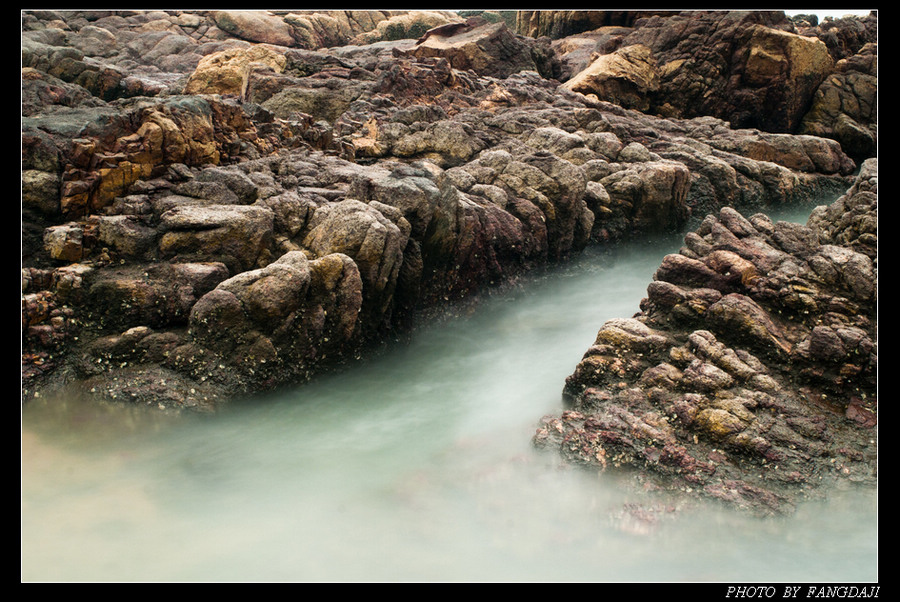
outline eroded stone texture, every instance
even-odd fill
[[[565,260],[592,243],[608,243],[703,222],[677,259],[666,259],[647,295],[675,321],[715,316],[704,329],[727,347],[725,335],[740,332],[749,345],[737,376],[734,359],[718,363],[686,346],[653,364],[617,362],[614,374],[644,375],[646,382],[747,383],[769,390],[778,379],[755,365],[781,353],[802,363],[809,382],[863,381],[869,367],[848,360],[870,352],[868,325],[842,319],[872,302],[877,264],[875,220],[877,177],[865,166],[856,193],[817,213],[810,229],[767,223],[763,216],[741,219],[728,209],[800,202],[846,191],[857,165],[843,149],[845,139],[779,132],[767,117],[794,114],[795,103],[827,62],[817,53],[823,43],[836,67],[829,77],[866,71],[865,31],[847,24],[800,30],[776,14],[716,12],[690,14],[608,13],[601,32],[569,27],[553,15],[551,31],[578,31],[578,40],[524,36],[487,12],[465,20],[454,14],[428,11],[127,11],[24,11],[22,45],[23,398],[42,387],[81,385],[105,398],[205,410],[228,398],[302,381],[317,371],[363,355],[366,346],[406,332],[420,314],[504,283],[531,267]],[[805,338],[777,319],[759,320],[773,301],[792,311],[827,311],[828,318]],[[685,403],[677,406],[718,432],[737,428],[735,407]],[[576,67],[604,64],[602,91],[576,91],[560,85]],[[735,56],[733,71],[712,70],[714,54],[727,46]],[[602,341],[591,362],[611,362]],[[825,300],[817,291],[826,285],[842,292]],[[866,418],[865,400],[848,412]],[[674,102],[689,88],[690,108]],[[597,41],[590,57],[583,40]]]
[[[556,450],[569,461],[606,470],[638,469],[638,480],[689,498],[699,494],[764,514],[785,512],[820,486],[840,481],[868,484],[875,482],[877,403],[877,265],[870,254],[878,233],[872,221],[877,213],[877,162],[869,159],[849,191],[831,205],[817,208],[807,225],[773,223],[762,214],[746,218],[726,207],[686,237],[683,252],[665,257],[635,318],[607,321],[564,387],[568,411],[545,418],[535,437],[536,444]]]

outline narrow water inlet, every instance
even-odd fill
[[[28,404],[23,409],[22,508],[22,578],[26,581],[865,581],[877,580],[877,510],[875,492],[838,492],[830,502],[808,503],[788,518],[756,519],[715,506],[648,529],[613,519],[623,504],[639,502],[617,487],[615,476],[561,468],[558,459],[536,452],[529,442],[541,415],[558,411],[563,383],[607,319],[633,316],[662,257],[680,248],[680,234],[594,250],[513,290],[484,300],[473,313],[437,321],[415,334],[411,341],[343,372],[325,376],[276,398],[237,403],[215,416],[185,416],[173,421],[132,408],[96,408],[74,399]],[[773,218],[805,222],[808,210]]]

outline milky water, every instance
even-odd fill
[[[72,399],[30,403],[23,410],[22,481],[22,579],[28,581],[582,581],[630,582],[877,581],[877,510],[874,492],[837,492],[831,501],[802,504],[792,516],[759,520],[714,506],[662,521],[651,529],[614,518],[625,505],[653,501],[619,489],[613,475],[562,467],[554,455],[535,451],[529,442],[542,415],[559,412],[561,387],[606,319],[633,315],[661,258],[681,245],[677,235],[607,250],[591,250],[572,263],[528,280],[514,290],[483,301],[472,311],[431,324],[373,359],[273,398],[240,402],[215,415],[171,418],[133,408],[101,408]]]

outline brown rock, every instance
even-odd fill
[[[609,101],[624,107],[644,111],[650,110],[652,94],[659,90],[660,82],[657,65],[649,48],[642,45],[632,45],[598,57],[585,69],[563,84],[564,88],[584,94],[593,94],[602,100]]]
[[[514,35],[502,22],[492,24],[488,23],[471,27],[465,27],[446,36],[434,32],[416,45],[412,52],[417,58],[442,57],[447,59],[454,68],[463,71],[471,69],[478,74],[502,78],[524,70],[537,70],[528,44]]]
[[[349,199],[322,208],[316,211],[309,225],[309,232],[303,240],[303,246],[320,257],[336,253],[347,255],[355,261],[364,284],[365,296],[363,307],[363,318],[367,327],[377,328],[390,319],[390,310],[411,228],[408,222],[397,211],[398,226],[373,207],[359,201]]]
[[[579,33],[597,29],[606,26],[620,26],[631,27],[636,20],[654,15],[666,15],[677,14],[670,11],[615,11],[593,10],[549,10],[529,11],[517,11],[516,32],[534,38],[545,36],[555,39],[559,39]]]
[[[838,140],[846,153],[856,160],[861,160],[874,155],[877,142],[877,44],[866,44],[856,56],[838,61],[834,72],[817,88],[811,107],[804,117],[799,129],[800,133],[822,136]]]
[[[244,92],[246,80],[251,64],[259,64],[267,66],[278,74],[284,70],[287,61],[284,55],[265,45],[258,44],[244,48],[233,48],[205,56],[199,63],[185,86],[184,93],[189,94],[226,94],[239,95]]]
[[[423,42],[429,35],[441,35],[446,36],[466,26],[466,22],[454,13],[447,11],[411,11],[407,13],[394,15],[377,23],[374,29],[357,35],[352,40],[353,44],[362,45],[385,41],[404,39],[418,39],[417,44]]]
[[[290,25],[284,19],[267,11],[246,10],[238,11],[216,11],[213,15],[217,26],[223,30],[237,37],[253,42],[285,46],[291,46],[294,42]]]
[[[159,228],[162,234],[159,240],[159,251],[163,257],[172,258],[177,257],[194,261],[221,260],[235,273],[256,267],[259,263],[266,263],[270,256],[274,224],[274,215],[270,209],[259,206],[229,205],[211,205],[207,206],[181,206],[168,210],[161,216]]]

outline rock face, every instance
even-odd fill
[[[607,26],[632,26],[636,20],[656,14],[669,15],[667,11],[614,11],[592,10],[559,11],[555,10],[542,10],[538,11],[517,11],[516,32],[532,37],[539,37],[546,36],[554,39],[558,39]]]
[[[627,108],[647,111],[650,107],[650,96],[659,90],[660,83],[658,67],[653,59],[650,49],[639,44],[624,47],[612,53],[600,56],[584,70],[564,84],[567,89],[586,94],[591,94]]]
[[[838,140],[847,154],[858,161],[875,154],[877,142],[877,45],[868,42],[856,55],[837,61],[835,71],[817,89],[812,106],[802,120],[799,132]]]
[[[220,94],[239,95],[243,92],[245,81],[252,67],[266,66],[276,72],[283,72],[287,60],[284,55],[264,45],[256,45],[245,48],[241,47],[228,49],[213,53],[200,60],[195,71],[191,75],[184,88],[185,94]]]
[[[854,373],[847,355],[869,350],[870,326],[834,316],[864,315],[874,298],[873,218],[856,203],[821,213],[816,233],[752,221],[744,234],[730,208],[750,209],[840,195],[853,183],[855,169],[876,150],[863,139],[876,129],[866,96],[870,80],[853,80],[851,73],[874,74],[874,46],[861,50],[870,26],[800,27],[769,13],[621,14],[598,23],[602,31],[558,25],[528,31],[544,36],[583,32],[555,40],[521,35],[493,12],[470,16],[428,11],[122,11],[24,11],[22,22],[22,268],[23,399],[75,386],[106,400],[128,400],[176,409],[207,410],[228,399],[294,384],[409,331],[422,314],[505,283],[534,266],[563,261],[588,245],[673,230],[718,214],[698,231],[694,253],[665,262],[650,300],[684,320],[702,308],[710,321],[696,345],[735,345],[721,334],[740,332],[749,348],[736,357],[764,383],[777,378],[761,369],[768,343],[800,364],[812,388],[835,394],[838,380],[865,382],[871,362]],[[782,281],[801,287],[781,304],[812,304],[828,316],[804,337],[767,314],[769,301],[783,292]],[[710,360],[693,368],[671,359],[653,378],[691,380],[711,388],[737,376]],[[620,324],[622,337],[669,341],[660,324]],[[813,106],[802,135],[777,122],[785,116],[799,123],[799,106]],[[846,291],[827,300],[816,294],[824,281]],[[835,82],[854,93],[833,104]],[[863,401],[851,405],[856,416],[867,416]],[[583,40],[597,42],[592,61]],[[687,89],[691,105],[676,105]]]
[[[636,317],[607,321],[564,387],[568,409],[559,416],[546,417],[534,438],[537,445],[557,450],[567,460],[608,470],[635,469],[635,485],[719,499],[761,513],[783,512],[825,483],[840,481],[874,484],[877,435],[877,162],[865,162],[854,185],[833,204],[817,208],[805,226],[768,220],[762,213],[746,218],[728,206],[687,235],[681,252],[663,259]]]
[[[527,70],[538,71],[538,67],[531,55],[530,43],[516,36],[502,22],[492,23],[476,18],[470,18],[467,23],[429,30],[424,37],[417,41],[413,54],[419,58],[432,57],[445,57],[453,68],[465,71],[472,70],[483,75],[504,78],[514,73]]]
[[[591,11],[589,23],[581,11],[543,11],[519,20],[519,31],[562,38],[553,45],[563,54],[563,62],[577,61],[577,68],[562,68],[572,80],[566,84],[586,94],[595,93],[600,99],[618,102],[623,97],[637,109],[666,116],[691,117],[706,115],[722,118],[734,127],[759,128],[767,131],[797,133],[805,119],[804,131],[841,140],[833,125],[839,114],[845,114],[867,132],[875,82],[856,75],[825,80],[836,71],[869,73],[876,50],[876,25],[865,20],[830,20],[820,27],[796,25],[779,12],[689,11],[678,13],[611,15],[603,11]],[[848,99],[842,110],[835,85],[841,90],[840,97],[863,97],[859,107]],[[814,93],[817,98],[814,114],[806,118]],[[859,160],[871,155],[871,149],[854,157]],[[860,138],[847,133],[843,139]],[[593,58],[583,56],[592,50]],[[844,61],[838,69],[834,63]]]

